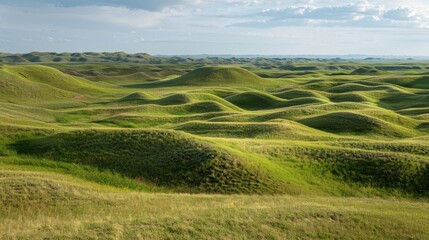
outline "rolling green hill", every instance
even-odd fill
[[[362,67],[355,70],[350,74],[355,75],[381,75],[386,73],[382,71],[375,68],[367,67]]]
[[[379,135],[389,137],[394,137],[401,138],[413,136],[413,132],[409,129],[386,122],[377,118],[361,114],[350,112],[334,112],[300,120],[300,122],[306,125],[311,127],[329,132],[336,133],[345,133],[361,135]]]
[[[257,139],[261,138],[270,139],[304,140],[309,141],[319,139],[333,139],[334,136],[303,126],[295,122],[283,120],[279,122],[253,123],[232,122],[228,123],[209,122],[190,122],[177,126],[176,129],[199,135],[223,137],[242,138],[240,137],[249,138],[253,138]]]
[[[429,63],[424,61],[315,59],[249,58],[204,58],[156,57],[143,54],[109,53],[35,53],[25,54],[0,54],[0,205],[0,239],[282,239],[429,239],[428,197],[429,193],[429,95],[427,81]]]
[[[3,69],[6,72],[16,76],[21,76],[21,77],[30,81],[48,85],[59,89],[82,94],[86,94],[103,92],[103,89],[86,80],[82,78],[73,77],[69,75],[63,73],[56,69],[49,67],[33,65],[28,65],[24,67],[16,66],[10,66]]]
[[[26,154],[63,161],[96,166],[105,169],[118,172],[128,177],[142,179],[155,185],[161,185],[188,188],[198,191],[228,193],[246,193],[257,192],[264,193],[275,192],[278,186],[267,176],[255,169],[246,167],[246,163],[237,156],[210,144],[179,133],[164,131],[82,131],[66,133],[30,141],[22,141],[13,146],[19,154]],[[86,139],[83,144],[81,139]]]
[[[144,85],[144,87],[161,87],[184,86],[236,86],[240,87],[245,86],[262,86],[271,85],[274,83],[273,80],[264,80],[257,75],[249,71],[242,68],[236,67],[203,67],[190,72],[178,78],[164,81],[151,83]]]
[[[92,95],[106,93],[113,90],[104,86],[95,84],[85,79],[68,75],[63,73],[56,69],[50,67],[34,65],[18,66],[12,66],[0,66],[0,83],[1,87],[0,92],[2,96],[2,100],[13,102],[24,102],[31,103],[37,101],[67,99],[71,101],[85,101]]]

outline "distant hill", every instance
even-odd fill
[[[31,52],[29,53],[0,53],[0,64],[3,63],[118,63],[141,64],[199,64],[200,66],[213,65],[236,65],[241,64],[258,66],[264,69],[280,68],[284,70],[293,71],[309,71],[316,72],[322,70],[330,71],[335,70],[353,71],[361,67],[375,68],[378,70],[387,71],[412,70],[418,70],[422,67],[415,64],[429,59],[423,57],[407,58],[388,56],[363,58],[364,56],[345,55],[343,56],[320,56],[304,55],[300,56],[286,55],[195,55],[181,55],[177,56],[167,55],[152,55],[145,53],[105,52],[65,52],[61,53],[51,52]],[[374,63],[383,63],[375,66]],[[354,61],[353,65],[350,61]]]
[[[98,53],[94,52],[74,53],[66,53],[44,52],[30,52],[32,53],[20,54],[14,54],[0,53],[0,62],[16,63],[35,62],[60,62],[64,63],[71,62],[79,63],[94,62],[124,62],[135,63],[148,62],[155,59],[155,57],[145,53],[130,54],[123,52],[104,52]]]
[[[185,75],[175,79],[165,82],[165,84],[172,85],[182,85],[201,86],[232,85],[239,85],[243,86],[250,85],[259,85],[263,83],[263,79],[257,75],[249,71],[242,68],[236,67],[204,67],[195,70]]]
[[[350,74],[355,75],[378,75],[385,74],[385,72],[374,68],[368,67],[362,67],[355,70]]]
[[[142,84],[134,85],[134,87],[152,88],[161,87],[191,86],[211,86],[216,87],[221,86],[252,87],[271,86],[277,82],[275,80],[262,78],[254,73],[240,67],[226,66],[217,66],[215,67],[205,67],[199,68],[177,78],[162,81],[158,81]]]

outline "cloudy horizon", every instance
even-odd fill
[[[124,1],[114,0],[0,0],[0,52],[21,52],[41,51],[64,52],[110,52],[123,51],[131,53],[144,52],[151,54],[179,55],[196,54],[303,55],[343,55],[347,54],[429,56],[429,3],[417,0],[400,0],[350,1],[328,0],[223,0],[168,0],[148,1],[128,0]]]

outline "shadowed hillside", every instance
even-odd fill
[[[413,135],[413,132],[410,130],[381,120],[376,118],[365,115],[349,112],[334,112],[336,113],[331,113],[317,116],[300,120],[300,122],[308,126],[322,130],[335,133],[347,133],[361,135],[361,134],[378,135],[390,137],[409,137]]]
[[[197,191],[227,193],[253,193],[258,192],[262,193],[275,192],[278,187],[269,177],[255,169],[247,168],[245,162],[233,154],[207,143],[176,132],[164,131],[152,131],[142,130],[140,131],[84,131],[65,133],[35,140],[18,142],[15,147],[19,153],[32,155],[64,161],[91,165],[117,172],[129,177],[143,179],[157,185],[193,188]],[[85,142],[80,141],[85,138]]]

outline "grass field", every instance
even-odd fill
[[[196,59],[157,58],[148,55],[104,54],[85,53],[80,55],[33,53],[29,55],[2,56],[0,67],[0,239],[316,239],[428,239],[429,232],[429,63],[410,60],[362,60],[258,59]]]

